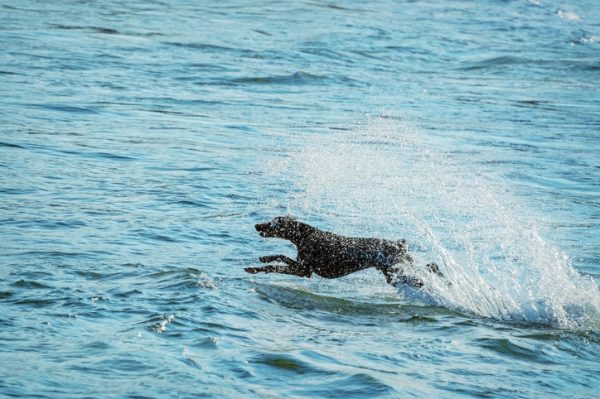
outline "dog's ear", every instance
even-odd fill
[[[286,215],[284,216],[278,216],[273,218],[270,223],[272,228],[273,227],[280,226],[280,227],[288,225],[291,221],[292,222],[297,220],[292,216],[290,215]]]
[[[275,217],[274,220],[294,221],[297,221],[297,218],[289,214],[284,216]]]

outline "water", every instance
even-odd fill
[[[595,0],[484,2],[213,2],[0,1],[0,353],[0,396],[13,397],[506,397],[594,397],[600,386],[600,79],[600,8]],[[259,238],[252,225],[289,212],[320,228],[348,235],[407,239],[419,266],[414,272],[429,281],[427,295],[417,301],[390,286],[373,269],[333,281],[276,275],[248,275],[242,270],[267,253],[295,254],[287,243]],[[430,278],[420,267],[435,260],[453,285]]]

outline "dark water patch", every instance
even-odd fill
[[[94,342],[85,343],[82,347],[82,349],[88,350],[93,353],[97,353],[96,354],[104,352],[111,349],[112,345],[106,342],[102,341],[92,341]]]
[[[137,231],[136,233],[141,237],[155,241],[170,243],[175,243],[179,242],[179,240],[170,236],[169,236],[162,234],[150,232],[142,231]]]
[[[204,202],[189,200],[181,200],[173,202],[169,204],[187,206],[195,208],[208,208],[213,209],[215,208],[211,206],[207,204],[209,203]]]
[[[302,47],[298,50],[302,53],[309,56],[310,59],[314,56],[323,58],[331,61],[337,64],[341,64],[354,65],[356,61],[342,53],[337,51],[332,50],[322,46],[320,43],[310,44],[312,43],[308,43]]]
[[[122,273],[117,272],[113,273],[102,272],[93,270],[75,270],[71,272],[77,276],[82,277],[87,280],[109,280],[117,278],[118,279],[122,278]]]
[[[164,270],[152,273],[146,276],[147,277],[151,279],[163,279],[165,277],[180,275],[183,273],[188,273],[190,274],[195,273],[199,273],[201,272],[197,269],[193,268],[185,268],[181,269],[178,269]]]
[[[458,394],[461,397],[486,398],[503,398],[510,399],[522,397],[520,389],[511,389],[504,386],[499,389],[490,389],[482,388],[474,384],[466,383],[450,382],[447,384],[434,383],[433,385],[444,391],[448,392],[453,397]],[[483,374],[479,376],[483,378]]]
[[[150,109],[149,112],[157,113],[162,114],[168,115],[183,116],[191,116],[192,114],[184,112],[167,109],[153,108],[155,109]],[[198,114],[194,114],[195,117]]]
[[[196,280],[188,276],[181,276],[179,278],[161,282],[160,289],[169,291],[186,290],[195,289],[203,285]],[[193,301],[197,299],[195,295],[184,297],[182,293],[179,298],[173,299],[173,303],[188,303],[189,301]],[[211,285],[206,283],[207,288]],[[166,302],[170,301],[168,298]]]
[[[231,129],[248,133],[255,132],[255,130],[253,127],[242,125],[225,125],[224,127],[228,129]]]
[[[314,362],[324,364],[329,364],[343,367],[344,363],[332,356],[327,355],[319,351],[311,350],[303,350],[298,353]]]
[[[147,267],[147,266],[141,263],[124,263],[119,266],[130,269],[132,268],[135,269],[143,269]]]
[[[253,364],[268,366],[269,368],[273,368],[276,372],[280,372],[304,375],[308,375],[313,374],[321,376],[330,375],[334,375],[335,373],[319,368],[288,354],[268,353],[263,353],[252,358],[249,362]]]
[[[98,158],[111,160],[116,161],[125,161],[129,162],[137,160],[135,157],[129,156],[107,152],[94,152],[79,150],[70,150],[54,149],[55,151],[60,152],[65,154],[74,155],[87,158]]]
[[[115,29],[110,28],[98,27],[91,27],[92,30],[98,33],[107,34],[119,34],[120,32]]]
[[[234,100],[223,98],[201,99],[203,98],[183,99],[172,97],[131,97],[133,103],[120,103],[120,105],[133,106],[138,106],[149,102],[154,103],[160,103],[173,104],[178,107],[188,107],[207,106],[230,105],[235,105],[238,103]],[[201,113],[196,115],[204,117]],[[198,83],[199,84],[205,84],[202,82]],[[115,105],[119,105],[119,103],[115,103]]]
[[[24,229],[34,228],[39,229],[55,230],[64,229],[75,229],[87,226],[87,223],[77,220],[70,221],[42,220],[38,220],[18,221],[20,220],[11,222],[11,224]]]
[[[13,296],[13,293],[10,291],[0,291],[0,299],[4,299],[9,298]]]
[[[325,2],[321,3],[315,2],[306,2],[305,4],[326,9],[340,11],[353,12],[351,13],[359,12],[363,13],[365,12],[369,12],[369,10],[356,8],[352,8],[346,7],[330,2]]]
[[[18,276],[24,278],[20,281],[34,281],[48,279],[53,277],[54,273],[52,271],[30,270],[16,270],[9,273],[9,275],[14,276]]]
[[[547,101],[541,100],[517,100],[512,102],[515,107],[524,108],[532,108],[541,110],[554,111],[561,111],[562,108]]]
[[[178,172],[182,171],[187,172],[207,172],[215,170],[217,168],[207,166],[199,167],[188,167],[190,168],[182,167],[177,167],[157,166],[149,166],[144,169],[157,171],[174,172]]]
[[[62,258],[83,257],[89,257],[92,253],[73,252],[59,251],[53,251],[55,250],[47,251],[39,251],[35,250],[33,251],[28,251],[16,253],[15,255],[29,256],[33,256],[45,258]],[[101,253],[104,254],[106,253]]]
[[[395,389],[373,376],[365,373],[356,373],[345,377],[337,378],[329,378],[326,384],[316,384],[296,390],[299,394],[311,397],[344,398],[363,398],[367,397],[371,398],[380,396],[387,397],[397,393]]]
[[[468,71],[483,70],[496,69],[502,67],[526,64],[532,61],[519,57],[513,56],[504,55],[506,56],[501,56],[486,58],[481,60],[468,62],[464,62],[463,65],[458,68],[459,70]]]
[[[528,106],[536,106],[546,104],[548,103],[548,101],[540,100],[517,100],[516,103]]]
[[[109,374],[116,372],[134,375],[138,375],[142,373],[146,373],[152,370],[156,370],[156,366],[152,363],[148,362],[143,362],[134,358],[130,354],[125,356],[119,356],[97,362],[93,362],[93,368],[100,371],[101,370],[109,372]]]
[[[4,194],[15,195],[22,195],[33,194],[37,192],[38,191],[34,188],[0,188],[0,193]],[[5,220],[1,222],[6,224],[10,223],[20,223],[17,221],[11,221]]]
[[[588,334],[583,335],[581,334],[578,335],[574,334],[568,336],[564,336],[561,340],[556,341],[553,345],[557,349],[564,354],[568,355],[571,359],[580,359],[595,362],[597,358],[598,351],[600,350],[600,338],[598,333]]]
[[[412,55],[416,54],[424,56],[431,56],[435,54],[435,53],[428,49],[423,47],[408,46],[396,45],[389,45],[384,47],[384,48],[388,50],[392,50],[395,52],[403,54],[412,54]]]
[[[257,29],[255,29],[251,30],[262,35],[267,36],[273,36],[272,34],[263,30]]]
[[[52,130],[30,129],[23,129],[18,131],[26,134],[36,136],[40,135],[41,136],[71,136],[80,137],[84,135],[82,133],[76,132],[70,130],[66,130],[62,131],[60,130],[56,131]],[[27,148],[34,148],[32,149],[41,148],[46,148],[39,144],[29,144],[24,147]]]
[[[218,45],[207,43],[192,43],[170,42],[164,42],[164,44],[171,46],[180,47],[193,50],[199,50],[209,52],[230,52],[234,51],[236,52],[240,50],[234,48]]]
[[[139,296],[144,294],[144,292],[140,290],[136,289],[128,289],[123,291],[121,288],[117,288],[119,289],[112,289],[108,291],[110,294],[117,298],[129,298]]]
[[[27,299],[22,299],[12,302],[16,305],[21,305],[26,307],[41,308],[52,306],[58,303],[59,301],[55,299],[49,299],[29,298],[25,298]]]
[[[533,349],[517,344],[506,338],[481,338],[476,340],[478,346],[491,351],[508,358],[531,362],[531,361],[544,364],[552,364],[551,358],[544,353],[541,349],[535,348]]]
[[[304,72],[296,72],[289,75],[260,76],[258,77],[247,77],[237,78],[226,81],[228,84],[239,85],[237,84],[246,85],[300,85],[319,84],[332,78],[322,75],[316,75]]]
[[[192,63],[185,66],[188,68],[194,69],[198,69],[207,72],[227,72],[234,71],[235,69],[221,65],[216,64],[212,63]]]
[[[61,104],[41,104],[31,103],[29,104],[21,104],[21,106],[26,107],[36,108],[45,110],[63,112],[67,113],[84,114],[96,114],[100,113],[97,110],[89,108],[78,106],[69,105]]]
[[[119,34],[119,32],[115,29],[102,27],[90,26],[67,25],[59,24],[50,25],[56,29],[67,30],[89,30],[97,33],[108,34]]]
[[[36,281],[28,280],[19,280],[14,283],[10,285],[17,288],[36,289],[50,289],[55,287],[53,287]]]
[[[204,370],[204,369],[200,363],[195,360],[194,359],[188,351],[187,349],[184,349],[183,354],[182,352],[183,357],[180,361],[198,370]]]
[[[426,316],[418,315],[414,315],[407,317],[398,319],[397,321],[401,323],[414,324],[414,325],[425,324],[430,324],[439,322],[439,320],[435,318]]]
[[[387,58],[382,56],[381,56],[379,52],[370,51],[362,50],[351,50],[350,53],[363,57],[372,59],[377,60],[384,60]]]
[[[517,334],[519,335],[515,335],[520,338],[524,338],[541,341],[547,342],[550,341],[556,341],[561,339],[562,332],[553,333],[549,332],[536,332],[538,333]]]
[[[106,152],[93,152],[91,153],[87,153],[86,156],[98,158],[102,158],[111,160],[120,161],[134,161],[137,159],[136,158],[119,154],[110,153]]]
[[[25,149],[27,148],[21,145],[12,143],[4,142],[0,142],[0,147],[17,148],[21,149]]]
[[[596,62],[598,63],[580,63],[578,64],[580,69],[595,72],[600,71],[600,62]]]
[[[7,319],[0,317],[0,326],[2,326],[2,328],[15,327],[15,322],[12,320]],[[2,298],[0,295],[0,301]],[[1,291],[0,294],[1,295]],[[0,345],[1,347],[1,343]]]
[[[229,324],[211,321],[198,321],[193,324],[197,325],[201,324],[201,327],[196,327],[191,330],[194,333],[205,333],[218,332],[221,334],[229,332],[247,332],[251,329],[239,325]]]

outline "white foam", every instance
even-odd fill
[[[489,167],[485,171],[477,162],[478,153],[456,148],[457,143],[446,143],[405,122],[389,118],[375,118],[362,128],[354,131],[298,139],[297,150],[279,164],[271,164],[271,172],[289,188],[287,211],[307,219],[311,222],[342,234],[365,236],[380,236],[393,239],[406,238],[419,266],[435,260],[452,285],[433,279],[422,267],[414,272],[428,282],[431,292],[427,293],[437,304],[487,317],[506,320],[525,321],[569,328],[598,328],[600,324],[600,290],[592,279],[583,277],[573,269],[568,259],[555,244],[546,240],[540,230],[540,217],[524,199],[517,198],[510,186],[498,177],[498,172]]]
[[[573,21],[580,21],[581,17],[575,13],[570,11],[562,10],[558,10],[557,13],[560,18],[564,20]]]

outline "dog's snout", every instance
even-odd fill
[[[270,224],[268,223],[260,223],[255,225],[255,229],[259,232],[264,232],[270,229]]]

